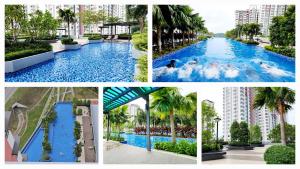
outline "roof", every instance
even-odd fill
[[[17,161],[17,156],[15,155],[13,155],[12,149],[7,139],[5,139],[5,161]]]
[[[103,99],[104,113],[106,113],[109,111],[118,107],[126,104],[141,97],[146,96],[153,92],[154,92],[161,88],[159,87],[104,87],[103,94]]]
[[[138,25],[138,22],[118,22],[114,23],[107,23],[103,24],[104,28],[106,26],[127,26]]]

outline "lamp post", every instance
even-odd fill
[[[222,118],[216,117],[214,120],[216,121],[217,125],[216,139],[216,143],[218,144],[218,124],[221,119]]]

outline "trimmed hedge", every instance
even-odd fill
[[[219,151],[223,149],[223,145],[221,144],[203,144],[202,147],[202,153],[213,152]]]
[[[5,43],[5,61],[9,61],[18,59],[34,55],[50,51],[52,51],[52,47],[49,43],[43,42],[20,42],[14,43],[16,42],[11,42],[6,40]]]
[[[265,151],[264,156],[264,160],[265,160],[267,164],[295,164],[295,149],[292,148],[287,146],[281,145],[275,145],[270,147]]]
[[[77,44],[79,43],[75,41],[74,42],[72,38],[63,38],[61,41],[62,44],[67,45],[72,45]]]
[[[89,35],[88,40],[101,40],[102,38],[103,37],[99,35],[97,36],[90,36]]]
[[[111,140],[121,142],[126,140],[124,138],[120,136],[121,137],[117,136],[112,136],[112,135],[108,138]]]
[[[236,38],[235,40],[236,40],[243,43],[251,45],[258,45],[259,43],[255,41],[251,40],[244,40],[240,38]]]
[[[295,57],[295,50],[294,48],[284,47],[279,47],[269,46],[265,46],[265,49],[273,52],[281,54],[287,56],[291,57]]]
[[[132,35],[132,41],[133,43],[136,48],[143,51],[147,51],[148,47],[147,36],[147,32],[143,32],[145,33],[136,33]]]
[[[180,154],[184,154],[197,157],[197,143],[191,143],[187,141],[183,140],[181,140],[175,144],[171,142],[159,142],[155,143],[154,147],[155,149],[167,151],[176,153]]]

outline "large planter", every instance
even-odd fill
[[[54,54],[53,51],[49,51],[49,52],[42,53],[31,56],[18,59],[10,61],[6,61],[5,64],[5,73],[8,73],[15,72],[22,69],[38,64],[52,59],[54,58]]]
[[[79,44],[67,44],[69,45],[65,44],[62,44],[63,51],[64,50],[76,50],[81,48],[81,45]]]
[[[220,151],[216,151],[218,152],[212,152],[202,153],[202,161],[215,160],[224,158],[224,155],[226,155],[226,152]]]
[[[94,43],[99,43],[105,41],[102,39],[98,40],[88,40],[88,42],[89,44]]]
[[[252,146],[234,146],[230,145],[226,148],[228,148],[228,150],[252,150],[255,148]]]
[[[251,144],[251,146],[256,147],[264,147],[264,144]]]

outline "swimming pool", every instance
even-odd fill
[[[97,43],[84,45],[78,50],[71,50],[60,52],[55,54],[55,58],[49,61],[38,64],[13,73],[8,73],[4,76],[7,82],[121,82],[129,82],[134,81],[134,71],[136,62],[132,54],[132,45],[128,42],[121,43],[109,42],[103,42],[101,43]]]
[[[153,81],[160,82],[206,82],[295,82],[295,59],[267,51],[260,47],[252,45],[248,45],[237,41],[225,38],[212,38],[205,41],[200,42],[170,54],[164,56],[153,61]],[[166,65],[170,63],[171,60],[176,60],[176,68],[167,68]]]
[[[144,135],[140,135],[124,133],[120,135],[126,140],[128,145],[131,145],[139,147],[146,148],[146,136]],[[155,143],[158,142],[171,142],[172,137],[156,136],[152,136],[150,137],[151,141],[151,148],[153,148]],[[176,138],[177,141],[184,140],[186,140],[190,142],[196,142],[196,139],[194,138]]]
[[[49,129],[49,143],[51,144],[52,150],[49,154],[51,158],[51,162],[75,162],[76,158],[73,152],[76,141],[73,134],[74,124],[75,119],[72,112],[72,104],[70,103],[60,102],[55,105],[55,110],[57,113],[57,117],[54,122],[50,124]],[[41,160],[42,156],[42,145],[43,137],[44,133],[42,128],[39,128],[29,142],[25,147],[22,152],[22,153],[26,154],[28,158],[27,162],[37,162]]]

